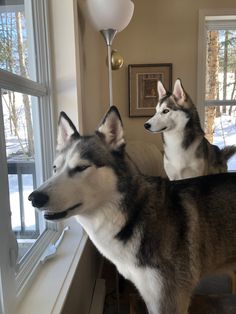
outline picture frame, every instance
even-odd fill
[[[154,115],[156,106],[158,101],[157,84],[158,80],[160,80],[168,91],[171,91],[172,87],[172,63],[160,63],[158,64],[132,64],[128,65],[128,72],[129,94],[129,117],[150,117]]]

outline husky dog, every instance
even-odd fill
[[[192,291],[202,276],[235,265],[236,257],[236,173],[220,174],[177,181],[135,174],[125,154],[125,143],[121,119],[116,107],[111,107],[95,133],[90,136],[81,136],[65,113],[60,113],[57,154],[54,165],[54,176],[29,195],[29,199],[33,206],[44,212],[45,219],[53,221],[75,215],[99,251],[115,264],[121,274],[135,284],[146,304],[150,314],[185,314],[188,310]]]
[[[182,179],[204,175],[218,173],[227,172],[227,161],[232,155],[236,153],[236,146],[227,146],[221,149],[214,145],[210,144],[204,136],[204,132],[201,127],[198,112],[190,97],[185,91],[179,78],[175,83],[173,93],[169,93],[164,87],[162,83],[158,80],[158,88],[159,101],[156,107],[156,114],[144,124],[145,128],[152,132],[163,134],[164,152],[164,168],[170,180],[175,180]]]

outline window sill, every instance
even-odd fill
[[[18,314],[32,313],[36,314],[49,313],[55,314],[61,311],[65,302],[68,292],[81,256],[88,238],[86,234],[74,218],[66,220],[65,225],[70,226],[70,230],[67,231],[63,240],[58,249],[56,256],[42,265],[32,284],[24,297],[20,303],[18,309]]]

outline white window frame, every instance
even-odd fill
[[[199,16],[198,39],[198,61],[197,66],[198,64],[197,85],[197,98],[198,110],[202,126],[204,127],[205,117],[205,106],[216,105],[235,105],[235,101],[227,100],[205,100],[205,91],[206,69],[206,50],[207,36],[207,32],[213,24],[215,28],[222,29],[222,25],[225,28],[232,29],[233,25],[230,21],[230,17],[236,16],[236,9],[234,8],[232,9],[221,9],[217,10],[213,9],[205,10],[199,10]],[[218,17],[216,16],[223,17],[221,16],[227,17],[226,20],[221,22],[217,21],[213,22],[214,21],[209,21],[208,25],[206,25],[206,17]],[[228,17],[229,19],[227,22]]]
[[[58,238],[61,228],[60,224],[50,223],[46,223],[46,229],[23,259],[17,270],[15,265],[16,259],[15,246],[16,244],[11,227],[7,166],[6,161],[5,142],[2,106],[0,97],[0,171],[1,175],[0,186],[1,212],[0,227],[0,290],[0,313],[16,313],[16,307],[18,303],[24,295],[29,285],[40,267],[40,258],[50,242],[54,241]],[[38,60],[37,59],[38,79],[37,83],[28,79],[0,69],[0,89],[5,89],[33,96],[39,97],[39,111],[41,127],[41,132],[42,160],[46,161],[43,168],[43,181],[51,176],[54,152],[55,136],[54,131],[52,97],[51,92],[52,88],[51,83],[50,56],[50,41],[48,33],[48,0],[32,0],[33,16],[35,31],[35,41]]]

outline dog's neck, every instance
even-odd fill
[[[124,246],[122,244],[116,237],[119,232],[126,223],[126,218],[123,212],[119,207],[121,200],[116,199],[118,200],[114,202],[107,203],[91,212],[88,214],[80,215],[76,217],[78,221],[82,226],[89,236],[91,240],[95,245],[100,252],[107,258],[117,265],[117,267],[123,263],[124,255],[127,254],[127,249],[123,251]]]
[[[172,129],[172,130],[164,132],[163,133],[163,140],[165,145],[173,144],[173,138],[175,141],[176,145],[181,145],[182,142],[184,137],[184,129]]]
[[[89,235],[98,234],[103,232],[106,228],[111,228],[113,234],[115,234],[114,226],[116,226],[120,229],[123,224],[125,219],[124,216],[119,208],[120,198],[118,196],[117,199],[112,200],[105,203],[95,209],[80,214],[76,217],[80,223]]]
[[[181,126],[182,127],[177,127],[169,131],[167,131],[163,133],[163,137],[164,149],[172,148],[179,148],[185,150],[186,150],[192,145],[198,143],[202,140],[204,136],[204,132],[201,128],[200,123],[195,123],[195,125],[191,118],[186,124]]]

